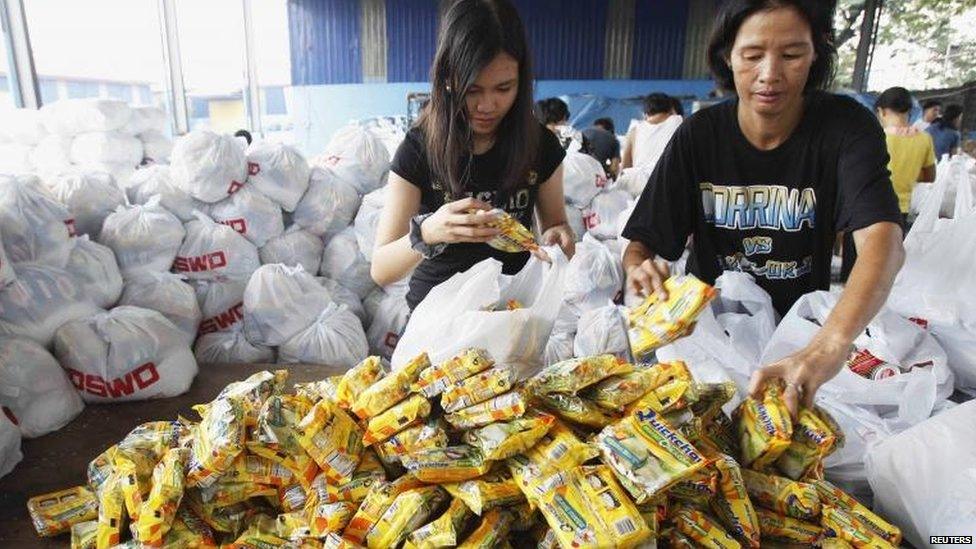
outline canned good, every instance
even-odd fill
[[[870,371],[869,378],[874,380],[878,380],[894,376],[900,373],[898,369],[888,364],[882,364],[875,367]]]

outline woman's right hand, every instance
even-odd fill
[[[660,300],[666,300],[668,296],[664,284],[665,280],[670,276],[670,268],[666,261],[656,258],[648,258],[639,264],[631,266],[627,272],[627,287],[641,297],[645,297],[656,291]]]
[[[491,205],[473,198],[466,198],[442,205],[436,212],[425,219],[421,225],[421,234],[425,243],[429,245],[444,243],[486,243],[500,233],[498,229],[487,227],[485,224],[494,218],[486,213],[493,209]],[[473,213],[467,213],[471,210],[478,210]]]

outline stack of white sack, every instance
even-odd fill
[[[322,239],[297,225],[293,225],[283,233],[271,239],[259,250],[261,264],[282,264],[290,266],[301,266],[306,273],[315,273],[322,261],[325,246]]]
[[[248,171],[243,143],[232,136],[219,134],[204,130],[194,130],[177,139],[174,145],[171,157],[170,172],[174,184],[192,197],[202,202],[210,204],[218,202],[237,192],[245,185]]]
[[[14,418],[24,438],[35,438],[57,430],[65,426],[81,412],[84,406],[81,398],[72,383],[81,383],[78,379],[70,380],[53,356],[44,348],[32,340],[19,337],[0,336],[0,395],[0,405]]]
[[[190,279],[217,279],[246,280],[260,265],[257,248],[239,233],[229,226],[216,223],[206,215],[197,211],[194,219],[185,224],[185,237],[173,262],[173,271],[184,275]]]
[[[216,332],[228,332],[237,329],[243,329],[243,296],[248,280],[191,280],[191,284],[195,289],[197,301],[202,317],[199,325],[198,336]]]
[[[182,275],[166,272],[142,271],[128,278],[118,304],[149,309],[157,312],[167,319],[183,334],[188,345],[192,343],[196,337],[202,316],[194,288],[187,283]]]
[[[386,188],[385,186],[364,196],[359,210],[355,217],[354,225],[356,238],[360,251],[367,261],[371,262],[375,243],[378,224],[386,199]]]
[[[8,260],[14,263],[34,262],[64,268],[73,247],[69,239],[74,235],[74,219],[65,206],[52,197],[34,175],[9,176],[0,174],[0,235]]]
[[[118,267],[113,250],[89,239],[87,234],[72,240],[74,247],[65,266],[65,270],[73,275],[83,295],[89,296],[95,305],[101,308],[110,308],[116,304],[122,292],[123,286],[123,279]]]
[[[248,166],[248,186],[264,195],[286,211],[293,212],[309,185],[310,170],[307,161],[297,150],[288,145],[266,141],[256,141],[246,150],[246,158]]]
[[[377,288],[370,275],[370,263],[360,251],[354,227],[347,227],[330,240],[323,251],[322,260],[319,271],[320,275],[334,280],[355,292],[361,299],[365,299],[370,292]]]
[[[106,217],[118,207],[126,204],[126,194],[118,187],[112,175],[103,171],[77,169],[64,172],[45,181],[53,196],[68,208],[75,220],[75,230],[78,235],[88,235],[93,239],[97,240]]]
[[[371,355],[378,355],[390,360],[410,317],[410,310],[406,300],[408,285],[404,281],[384,288],[375,288],[364,301],[364,307],[369,325],[366,335]]]
[[[194,210],[208,211],[207,205],[193,198],[173,182],[170,166],[164,165],[149,165],[136,170],[130,179],[130,185],[125,189],[129,202],[134,205],[144,205],[155,195],[160,195],[159,201],[160,205],[173,214],[182,222],[187,222],[193,219]]]
[[[92,315],[100,310],[91,300],[90,296],[84,294],[76,281],[75,276],[62,269],[38,263],[16,263],[13,267],[16,278],[0,290],[0,335],[14,335],[28,338],[45,347],[51,344],[55,331],[66,322]]]
[[[315,167],[311,169],[308,189],[293,211],[293,220],[295,224],[315,235],[322,237],[338,232],[352,224],[360,207],[362,199],[355,187],[338,176],[330,167]]]
[[[269,198],[257,191],[248,184],[230,197],[210,206],[209,212],[214,221],[228,226],[242,235],[256,247],[261,248],[272,239],[281,235],[284,231],[284,224],[281,207]]]
[[[186,232],[181,221],[161,205],[161,195],[153,195],[145,204],[119,207],[104,220],[99,241],[113,250],[123,277],[129,277],[139,271],[165,272],[170,270],[183,242]]]
[[[386,182],[390,161],[390,154],[380,139],[366,128],[356,123],[341,128],[333,136],[323,154],[313,159],[312,164],[332,167],[340,178],[355,187],[360,194],[365,195],[383,186]]]

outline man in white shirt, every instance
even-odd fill
[[[653,93],[644,98],[644,119],[632,125],[627,135],[625,148],[622,157],[621,168],[637,167],[653,169],[673,135],[683,120],[682,116],[675,113],[673,98],[663,93]]]
[[[942,113],[942,101],[935,99],[931,99],[923,102],[922,105],[922,117],[913,125],[920,131],[925,131]]]

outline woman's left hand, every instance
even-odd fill
[[[764,385],[769,379],[782,378],[786,384],[784,399],[786,405],[795,420],[800,408],[811,408],[814,403],[814,398],[819,387],[835,376],[845,364],[850,352],[850,346],[825,344],[821,343],[811,344],[797,352],[762,368],[753,374],[750,383],[750,397],[761,399]]]
[[[575,254],[575,236],[572,230],[566,222],[549,228],[542,235],[542,243],[547,246],[552,245],[559,245],[562,250],[569,260]]]

